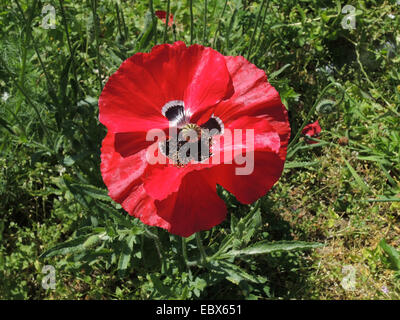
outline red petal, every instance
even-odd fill
[[[230,76],[227,69],[224,57],[215,50],[198,45],[188,47],[182,42],[177,42],[173,44],[165,44],[154,47],[150,53],[139,53],[124,61],[118,70],[109,79],[99,99],[100,114],[99,119],[111,132],[128,132],[147,131],[153,128],[164,129],[168,127],[168,120],[162,115],[161,110],[166,103],[173,100],[184,100],[186,109],[192,114],[200,113],[221,101],[232,88]]]
[[[316,136],[321,133],[321,128],[319,124],[319,122],[318,120],[313,123],[307,125],[303,128],[302,133],[302,134],[307,136],[312,137]]]
[[[155,14],[165,25],[166,21],[166,11],[158,10],[159,11],[155,11]],[[173,20],[174,18],[172,14],[170,12],[169,16],[169,20],[168,25],[169,26],[171,27],[173,24]]]
[[[237,200],[243,203],[248,204],[253,202],[267,193],[280,177],[284,166],[284,161],[280,156],[280,150],[281,142],[278,134],[274,130],[267,119],[259,117],[243,117],[231,122],[228,127],[231,130],[241,128],[245,133],[245,129],[254,129],[254,146],[243,148],[242,153],[247,152],[248,156],[253,156],[254,162],[253,170],[250,174],[244,175],[237,175],[236,168],[245,167],[246,164],[239,165],[234,162],[231,164],[223,164],[212,167],[209,171],[209,175],[215,177],[217,183],[236,196]],[[221,143],[221,149],[212,151],[220,152],[221,160],[226,149]],[[238,143],[234,140],[234,148],[240,147]],[[244,135],[242,145],[245,147]]]
[[[159,11],[155,11],[155,15],[160,19],[165,19],[166,17],[166,11],[158,10]]]
[[[245,204],[250,204],[266,194],[272,187],[280,177],[283,170],[284,163],[276,153],[259,151],[254,152],[254,171],[249,175],[236,175],[235,169],[238,167],[236,166],[224,164],[210,168],[209,175],[215,176],[217,183],[236,196],[237,200]]]
[[[137,153],[146,148],[150,145],[154,143],[154,141],[146,141],[146,132],[129,132],[125,133],[115,133],[115,140],[114,145],[115,151],[119,153],[123,157],[128,157]]]
[[[181,187],[182,179],[188,174],[193,171],[201,170],[212,166],[212,164],[199,164],[201,163],[194,164],[190,163],[183,167],[177,167],[173,165],[157,165],[149,166],[144,176],[144,186],[147,192],[153,199],[158,200],[162,200],[168,197],[173,193],[178,191]]]
[[[217,196],[215,181],[211,180],[208,175],[203,171],[199,172],[195,171],[185,176],[179,189],[179,191],[174,193],[166,199],[162,201],[154,201],[158,210],[159,215],[170,224],[170,232],[179,236],[187,237],[198,231],[207,230],[222,222],[226,216],[226,209],[224,201]]]
[[[285,107],[282,103],[278,92],[268,82],[264,71],[249,62],[243,57],[239,56],[235,57],[225,57],[228,69],[233,82],[234,94],[228,99],[219,103],[214,112],[215,116],[219,117],[226,124],[233,120],[243,116],[262,116],[266,118],[274,129],[280,135],[281,144],[280,157],[285,161],[287,147],[290,136],[290,127],[287,112]]]
[[[170,228],[170,224],[159,216],[156,209],[153,199],[146,194],[143,184],[138,184],[132,191],[126,199],[121,204],[124,209],[131,215],[133,215],[138,218],[144,223],[151,226],[157,226],[169,230]]]
[[[115,134],[109,132],[103,141],[101,152],[101,171],[103,179],[109,191],[109,195],[112,199],[121,204],[124,209],[131,215],[138,217],[146,224],[158,226],[164,228],[168,228],[168,223],[158,216],[153,199],[148,196],[145,192],[142,183],[141,178],[147,165],[146,156],[146,149],[127,157],[123,157],[114,150],[115,140]]]
[[[224,141],[230,133],[233,145],[232,149],[242,148],[246,152],[257,150],[268,151],[275,153],[279,153],[281,144],[279,133],[275,132],[275,128],[271,126],[270,122],[264,117],[249,117],[245,116],[228,123],[225,127],[225,132],[222,136],[219,148],[213,146],[213,152],[218,152],[223,153],[230,150],[224,145]],[[246,145],[246,130],[254,130],[254,145]],[[242,138],[240,142],[235,140],[234,134],[237,129],[241,129],[242,133]]]

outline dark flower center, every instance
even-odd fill
[[[213,116],[206,122],[200,126],[189,122],[190,116],[185,110],[183,101],[169,101],[162,109],[163,115],[169,120],[170,128],[174,128],[171,133],[169,139],[160,143],[159,146],[160,151],[171,160],[176,166],[184,166],[193,160],[196,162],[201,162],[209,159],[212,155],[212,137],[215,135],[222,134],[224,127],[222,121],[218,118]]]

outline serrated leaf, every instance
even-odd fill
[[[219,261],[217,262],[215,261],[211,263],[212,269],[218,272],[222,272],[225,274],[225,278],[233,283],[238,285],[242,281],[249,281],[255,283],[261,284],[266,282],[268,278],[258,275],[254,275],[250,274],[238,266],[228,262],[224,261]]]
[[[285,164],[285,169],[300,168],[309,167],[314,166],[319,164],[319,161],[307,162],[289,161],[288,160]]]
[[[71,253],[81,252],[82,251],[86,249],[83,245],[88,238],[88,235],[84,235],[86,236],[81,236],[72,240],[59,244],[41,254],[39,258],[41,259],[51,257],[58,255],[65,255]]]
[[[104,203],[97,200],[96,205],[98,207],[105,212],[109,214],[113,217],[115,222],[119,223],[119,224],[128,228],[129,230],[133,226],[131,222],[116,209],[110,205]]]
[[[118,271],[123,274],[127,269],[129,265],[131,259],[134,241],[136,236],[136,234],[130,234],[126,239],[123,244],[123,249],[120,255],[118,265]]]
[[[387,244],[388,243],[384,240],[386,239],[382,239],[379,244],[379,245],[389,257],[389,260],[392,265],[393,268],[399,271],[400,271],[400,253],[393,247]]]
[[[279,75],[291,65],[289,64],[284,65],[283,67],[276,71],[271,73],[268,78],[269,80],[270,81],[277,77]]]
[[[238,250],[232,250],[226,253],[219,256],[218,259],[248,255],[265,254],[280,251],[284,251],[303,250],[315,248],[323,246],[323,244],[319,243],[306,242],[302,241],[278,241],[274,242],[264,241],[259,242],[246,248]]]
[[[88,238],[87,239],[82,245],[82,247],[86,249],[92,247],[100,241],[101,241],[100,236],[99,234],[95,234],[97,235],[93,235]]]
[[[360,187],[360,188],[366,192],[370,192],[370,190],[369,188],[363,180],[358,174],[355,170],[346,159],[343,158],[343,161],[344,159],[346,165],[354,178],[356,182]]]
[[[105,189],[101,189],[91,185],[79,184],[71,184],[71,186],[76,188],[80,190],[83,193],[95,199],[106,201],[111,201],[111,199],[108,195],[106,190]]]

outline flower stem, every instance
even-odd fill
[[[166,19],[164,30],[164,37],[163,42],[166,43],[167,41],[167,35],[169,19],[170,11],[170,0],[167,1]]]
[[[92,0],[91,5],[92,9],[92,13],[94,21],[94,29],[95,33],[96,49],[97,61],[98,73],[98,77],[100,92],[101,92],[103,88],[102,79],[102,71],[100,55],[99,35],[100,31],[99,26],[99,18],[97,14],[97,7],[98,3],[97,0]]]
[[[252,48],[256,32],[257,32],[259,21],[260,21],[261,13],[264,7],[266,0],[263,0],[263,1],[260,8],[257,16],[256,21],[253,32],[251,37],[249,46],[247,56],[247,60],[249,60],[252,50]]]
[[[187,252],[187,248],[186,239],[183,237],[181,237],[182,247],[182,253],[184,260],[186,266],[189,271],[190,271],[188,256]]]
[[[153,35],[152,35],[154,42],[154,44],[157,44],[157,27],[156,29],[157,23],[157,18],[156,18],[153,4],[153,0],[149,0],[149,12],[151,13],[152,23],[152,29]]]
[[[200,261],[202,265],[206,264],[207,260],[207,256],[203,246],[200,234],[200,232],[197,232],[195,235],[196,240],[198,248],[200,252],[200,257],[201,257]]]
[[[204,23],[203,30],[203,45],[207,44],[206,43],[207,24],[207,0],[204,0],[204,20],[203,25]]]
[[[53,82],[52,81],[46,68],[40,55],[35,41],[32,41],[32,45],[35,51],[37,57],[44,73],[47,83],[49,89],[50,97],[52,98],[53,102],[56,106],[60,106],[56,98],[56,96]],[[31,25],[30,24],[26,19],[23,11],[18,0],[16,0],[16,3],[19,10],[21,14],[21,17],[27,28]]]
[[[213,45],[214,50],[216,45],[216,40],[218,36],[218,31],[219,33],[222,18],[224,15],[227,5],[228,0],[225,0],[225,3],[220,17],[218,21],[218,24],[216,30],[214,34]]]
[[[155,235],[153,232],[151,232],[146,226],[145,230],[145,234],[150,238],[154,240],[155,246],[160,259],[161,267],[161,273],[164,274],[166,270],[166,262],[163,254],[163,250],[161,242],[158,235],[158,231]]]
[[[74,79],[79,89],[79,82],[77,78],[76,67],[76,65],[74,57],[74,52],[71,41],[68,29],[67,21],[66,19],[65,12],[63,4],[63,0],[59,0],[59,3],[61,11],[62,20],[64,27],[65,32],[67,40],[68,47],[71,58],[72,63],[73,65],[72,70],[73,68],[73,73]]]
[[[192,0],[189,0],[190,16],[190,43],[192,46],[193,42],[193,26],[194,22],[193,21],[193,5]]]

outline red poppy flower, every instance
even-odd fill
[[[216,193],[217,183],[233,194],[241,203],[249,204],[266,194],[279,178],[283,169],[290,132],[287,114],[278,93],[268,82],[265,73],[242,57],[224,56],[212,49],[198,45],[187,46],[182,42],[155,46],[150,53],[138,53],[123,62],[119,69],[110,77],[99,98],[99,120],[109,129],[101,150],[101,173],[111,198],[122,205],[125,210],[146,224],[167,229],[171,233],[187,237],[198,231],[207,230],[222,222],[226,215],[225,203]],[[146,134],[153,129],[159,129],[167,133],[173,127],[180,133],[195,132],[195,139],[186,143],[200,146],[201,154],[193,158],[181,158],[183,147],[171,134],[155,142],[147,141]],[[237,175],[238,170],[246,166],[235,160],[247,153],[253,156],[254,168],[248,175]],[[238,129],[251,129],[229,144],[229,133]],[[248,146],[246,140],[253,132],[253,143]],[[154,159],[169,160],[155,162]],[[223,159],[222,163],[214,160]]]
[[[315,138],[318,137],[321,131],[321,128],[319,124],[318,120],[313,123],[307,125],[303,128],[302,133],[304,135],[307,137],[311,137]],[[306,138],[306,142],[309,144],[314,144],[319,142],[307,139]]]
[[[167,15],[166,11],[158,10],[159,11],[155,11],[155,14],[165,25],[166,21],[166,15]],[[169,17],[168,26],[171,28],[174,22],[174,17],[170,12]]]

